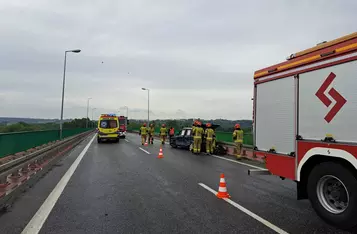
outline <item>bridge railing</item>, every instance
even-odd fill
[[[30,149],[34,147],[40,146],[54,141],[59,140],[59,130],[46,130],[44,131],[17,132],[15,133],[0,133],[0,158],[9,155],[13,154]],[[93,129],[91,128],[77,128],[75,129],[63,129],[63,136],[64,138],[72,136]]]

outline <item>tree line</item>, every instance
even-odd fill
[[[59,129],[59,122],[43,123],[35,123],[17,122],[19,123],[14,123],[9,125],[5,124],[0,124],[0,133],[22,132],[31,131],[55,130]],[[86,126],[86,118],[82,118],[80,119],[74,119],[63,123],[63,128],[66,129],[81,128],[85,128]],[[97,121],[90,121],[88,118],[88,126],[93,128],[97,126]]]
[[[239,123],[246,133],[250,133],[252,130],[252,121],[250,120],[228,120],[224,119],[206,120],[201,119],[200,122],[205,123],[209,122],[213,124],[219,125],[219,127],[215,130],[217,131],[226,132],[230,132],[234,130],[234,124]],[[152,123],[154,124],[156,128],[161,127],[162,124],[165,123],[167,128],[172,127],[178,130],[184,127],[188,127],[192,126],[194,119],[190,119],[168,120],[158,120],[160,119],[156,120],[150,121],[150,125]],[[130,121],[129,128],[136,129],[140,127],[143,123],[148,121],[142,120],[137,120],[131,119],[130,118],[129,123]]]

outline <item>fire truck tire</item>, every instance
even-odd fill
[[[357,179],[349,169],[339,163],[331,162],[326,162],[319,164],[313,168],[308,178],[307,189],[308,196],[312,206],[318,215],[327,223],[339,228],[346,230],[350,230],[357,227],[357,221],[356,217],[357,211]]]

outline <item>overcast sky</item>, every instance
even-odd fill
[[[67,65],[64,118],[86,117],[87,97],[93,97],[89,106],[97,108],[95,115],[106,112],[126,114],[124,106],[129,106],[129,118],[147,118],[147,92],[140,87],[150,88],[150,100],[151,118],[183,118],[188,117],[240,119],[252,119],[252,87],[254,71],[282,61],[290,54],[310,47],[324,40],[330,40],[356,31],[357,13],[357,0],[335,1],[331,0],[297,1],[275,0],[248,1],[230,0],[98,0],[0,0],[0,116],[21,117],[60,118],[64,50],[80,48],[82,52],[78,54],[70,53],[67,57]]]

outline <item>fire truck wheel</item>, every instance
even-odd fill
[[[311,203],[317,214],[326,222],[342,229],[348,230],[357,227],[357,221],[356,217],[357,209],[357,179],[349,169],[339,163],[331,162],[324,162],[314,167],[311,172],[308,178],[307,189],[308,196]]]

